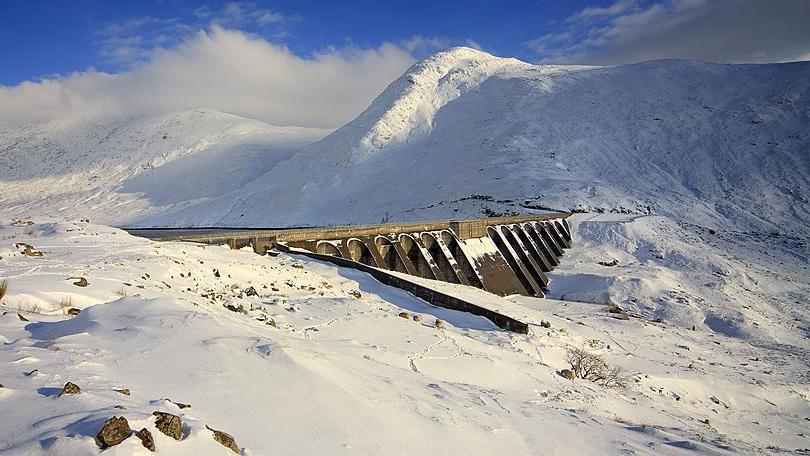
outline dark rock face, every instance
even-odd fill
[[[71,382],[67,382],[59,394],[58,397],[65,395],[73,394],[77,394],[81,392],[81,389],[75,384]]]
[[[247,296],[258,296],[258,292],[256,290],[253,286],[251,286],[244,290],[244,294]]]
[[[569,380],[574,380],[575,378],[575,374],[573,370],[569,369],[562,369],[559,374],[563,377]]]
[[[224,303],[224,307],[233,312],[242,313],[244,313],[244,309],[242,305],[240,304],[229,303]]]
[[[156,411],[152,414],[157,417],[156,424],[157,429],[166,435],[175,439],[176,440],[180,440],[182,436],[182,423],[180,417],[169,413]]]
[[[114,389],[114,391],[119,393],[123,395],[130,396],[131,394],[131,393],[130,389],[126,388],[121,388],[123,389]]]
[[[614,318],[622,320],[629,320],[629,317],[624,310],[617,305],[612,303],[611,302],[605,310]]]
[[[68,308],[67,311],[67,315],[71,316],[75,316],[80,314],[81,310],[77,308]]]
[[[68,279],[71,280],[75,280],[77,281],[72,284],[79,287],[85,287],[89,284],[85,277],[72,277]]]
[[[96,442],[100,448],[104,449],[116,445],[120,443],[132,435],[132,432],[127,421],[124,417],[113,417],[106,421],[96,437]]]
[[[605,310],[609,313],[619,314],[624,312],[618,305],[611,303],[610,303]]]
[[[141,441],[143,446],[153,452],[155,451],[155,445],[154,440],[150,431],[149,432],[146,428],[142,428],[136,435]]]
[[[42,257],[43,253],[35,249],[30,244],[24,243],[18,243],[14,245],[25,255],[31,257]]]
[[[189,404],[187,404],[174,401],[167,399],[167,400],[181,409],[189,408],[192,406]]]
[[[212,431],[214,435],[214,440],[233,451],[234,453],[239,454],[239,449],[234,437],[229,434],[222,431],[216,430],[208,426],[206,428]]]

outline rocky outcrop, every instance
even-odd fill
[[[165,412],[154,411],[153,414],[157,419],[155,424],[157,429],[166,435],[176,440],[180,440],[182,437],[182,422],[179,416],[178,416]]]
[[[96,436],[96,442],[99,447],[103,449],[116,445],[129,438],[132,434],[128,421],[123,417],[113,417],[107,420],[99,432]]]
[[[77,394],[81,392],[81,390],[79,386],[71,382],[67,382],[62,389],[59,394],[58,397],[65,395]]]
[[[239,453],[239,449],[234,437],[231,435],[222,431],[216,430],[208,426],[205,427],[213,432],[214,440],[233,451],[233,452],[237,454]]]
[[[150,431],[144,428],[139,431],[136,435],[141,441],[143,446],[153,452],[155,451],[155,443],[152,435]]]

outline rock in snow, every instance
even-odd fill
[[[58,396],[77,394],[81,392],[81,391],[80,387],[75,384],[71,382],[67,382],[64,386],[60,392]]]
[[[222,431],[216,430],[210,427],[206,426],[207,429],[213,432],[213,436],[214,440],[218,442],[224,446],[230,449],[235,453],[239,454],[239,448],[234,437],[229,434]]]
[[[156,411],[152,414],[157,417],[155,424],[156,428],[166,435],[176,440],[180,440],[182,437],[182,421],[179,416],[164,412]]]
[[[119,444],[132,435],[132,432],[126,418],[122,417],[113,417],[106,421],[101,429],[96,436],[98,446],[103,449]]]
[[[153,452],[156,450],[155,443],[152,435],[150,431],[144,428],[136,433],[136,435],[141,441],[143,446]]]

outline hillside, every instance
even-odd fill
[[[423,60],[390,85],[359,117],[314,145],[308,146],[235,193],[188,210],[161,214],[147,221],[154,224],[197,224],[298,225],[481,215],[485,206],[496,212],[521,211],[534,207],[617,210],[668,215],[706,225],[801,232],[810,220],[810,137],[806,131],[810,121],[810,63],[763,65],[722,65],[684,61],[660,61],[609,68],[537,66],[458,47]]]
[[[114,119],[102,123],[68,119],[0,132],[0,208],[13,217],[44,213],[93,218],[104,223],[145,226],[291,226],[473,216],[495,213],[525,212],[538,208],[600,210],[671,216],[709,227],[802,234],[810,219],[810,135],[806,134],[810,119],[810,62],[764,65],[723,65],[686,61],[659,61],[614,67],[534,65],[465,48],[455,48],[424,59],[395,81],[356,119],[327,136],[326,131],[288,127],[281,128],[212,111],[193,111],[150,118]]]
[[[0,129],[0,212],[22,216],[33,214],[92,219],[109,224],[136,223],[145,216],[198,203],[239,188],[290,156],[295,149],[323,137],[328,131],[308,128],[271,126],[261,122],[209,110],[195,110],[163,115],[93,121],[84,119],[65,119],[17,128]]]

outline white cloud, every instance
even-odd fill
[[[112,74],[92,70],[44,80],[0,87],[0,124],[17,125],[70,116],[94,117],[138,113],[158,113],[205,107],[259,119],[275,125],[295,125],[325,127],[336,127],[356,116],[391,81],[403,73],[415,60],[408,52],[391,44],[384,44],[375,49],[332,49],[309,58],[298,57],[285,47],[273,44],[261,38],[215,25],[208,31],[200,31],[174,47],[166,48],[158,46],[151,50],[146,61],[124,72]]]
[[[108,23],[98,30],[98,44],[101,57],[112,63],[126,66],[130,66],[146,62],[156,48],[172,46],[189,37],[199,28],[182,22],[177,18],[139,17],[116,23]]]
[[[148,60],[156,49],[173,47],[191,38],[201,29],[209,29],[215,26],[252,32],[259,32],[264,36],[272,36],[274,41],[289,35],[288,27],[302,19],[297,15],[290,16],[268,9],[259,7],[251,2],[229,2],[214,10],[205,5],[197,8],[191,14],[174,17],[162,17],[150,16],[131,18],[124,21],[107,23],[98,30],[97,42],[100,56],[109,63],[125,67],[141,64]]]
[[[199,18],[207,20],[212,24],[228,27],[240,27],[254,24],[262,27],[272,24],[277,24],[288,19],[284,14],[275,11],[259,7],[251,2],[229,2],[224,5],[218,10],[211,11],[206,7],[201,7],[196,10],[196,14]]]
[[[624,12],[638,3],[638,0],[619,0],[607,7],[587,7],[566,19],[566,22],[573,22],[577,20],[599,17],[610,17]]]
[[[431,36],[415,35],[401,42],[400,47],[411,54],[418,56],[422,56],[455,46],[465,46],[480,50],[481,46],[476,42],[470,39],[461,39],[444,36]]]
[[[758,63],[803,60],[810,54],[810,27],[807,23],[810,13],[810,0],[664,0],[643,2],[639,0],[619,0],[604,8],[586,8],[570,16],[560,28],[526,43],[528,47],[539,55],[541,62],[604,64],[618,64],[666,58],[694,59],[728,63]]]

